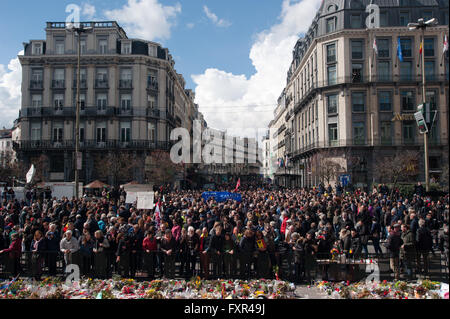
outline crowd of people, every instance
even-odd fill
[[[274,190],[269,187],[241,185],[242,201],[217,202],[212,198],[203,200],[201,191],[189,190],[185,191],[162,188],[155,193],[155,209],[139,211],[134,204],[125,204],[126,193],[123,189],[103,191],[99,197],[53,199],[48,196],[39,198],[30,194],[20,201],[7,192],[3,192],[0,210],[0,257],[4,272],[14,276],[24,273],[23,264],[28,269],[27,273],[39,281],[45,268],[49,275],[58,275],[58,264],[78,264],[83,276],[106,278],[114,273],[133,278],[140,272],[145,273],[148,278],[163,277],[167,278],[200,276],[204,278],[269,278],[278,277],[296,282],[310,281],[318,259],[330,259],[334,250],[350,258],[363,258],[369,255],[369,246],[373,246],[373,258],[388,255],[394,278],[412,279],[419,273],[426,275],[429,271],[429,257],[437,251],[444,253],[448,268],[448,242],[449,194],[434,200],[426,196],[419,182],[413,196],[407,198],[398,193],[393,193],[383,184],[368,192],[360,190],[346,192],[340,185],[307,189],[292,189]]]

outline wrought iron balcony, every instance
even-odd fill
[[[173,143],[169,141],[132,140],[125,142],[120,140],[112,139],[101,141],[94,140],[84,140],[80,141],[80,150],[99,150],[128,149],[132,150],[139,149],[156,149],[169,150]],[[75,150],[75,140],[62,140],[58,141],[50,140],[20,140],[22,141],[13,142],[13,148],[17,151],[49,150]]]
[[[122,89],[132,89],[132,80],[119,80],[119,88]]]
[[[33,80],[31,81],[30,82],[30,90],[42,90],[43,88],[43,81],[41,80]]]
[[[108,85],[108,80],[104,79],[96,79],[95,82],[95,88],[98,89],[106,88],[110,87]]]
[[[80,79],[80,89],[86,89],[87,87],[87,80],[85,79]],[[73,88],[76,89],[77,87],[77,82],[76,78],[73,82]]]
[[[147,89],[150,90],[154,91],[158,91],[158,82],[154,80],[150,80],[150,78],[147,82]]]
[[[52,80],[52,88],[55,89],[65,89],[65,80]]]

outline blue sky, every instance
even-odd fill
[[[196,91],[196,101],[209,124],[220,129],[248,126],[251,118],[253,127],[266,126],[270,120],[277,99],[285,84],[286,72],[291,61],[291,53],[297,37],[307,30],[321,0],[115,0],[43,0],[39,1],[1,0],[0,5],[0,26],[2,30],[2,48],[0,52],[0,112],[7,115],[0,118],[0,125],[10,126],[20,107],[20,65],[16,58],[19,51],[23,49],[23,43],[33,39],[45,39],[45,21],[65,21],[67,15],[65,11],[67,4],[76,4],[82,9],[81,20],[117,20],[129,36],[158,42],[167,47],[175,60],[177,72],[183,74],[188,87]],[[260,121],[255,121],[255,114],[261,115]]]
[[[194,89],[194,84],[189,75],[203,72],[208,67],[226,68],[230,72],[250,75],[255,71],[248,56],[252,38],[257,33],[267,28],[276,21],[282,0],[177,0],[158,1],[165,5],[172,6],[177,3],[181,3],[181,13],[177,16],[176,24],[171,31],[170,39],[150,39],[161,43],[168,48],[175,60],[177,71],[185,76],[188,87]],[[45,21],[65,21],[67,14],[65,10],[67,5],[73,3],[81,6],[86,3],[93,5],[96,9],[95,19],[103,19],[103,11],[122,7],[128,0],[116,0],[110,1],[99,0],[83,1],[65,0],[19,1],[1,0],[0,5],[0,28],[8,32],[2,32],[3,43],[0,52],[0,64],[7,64],[23,47],[22,43],[31,39],[45,39]],[[206,16],[203,9],[204,4],[220,18],[225,19],[232,24],[228,27],[214,26]],[[86,20],[86,16],[82,14],[80,20]],[[187,27],[189,23],[195,24],[192,28]]]

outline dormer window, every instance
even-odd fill
[[[33,42],[32,45],[32,54],[35,55],[42,55],[42,43],[40,42]]]
[[[108,50],[108,44],[107,39],[99,39],[98,41],[99,53],[102,54],[106,54]]]
[[[65,43],[64,38],[60,38],[62,39],[56,39],[55,42],[55,53],[59,55],[61,55],[65,53]]]
[[[131,50],[132,46],[131,47],[131,42],[127,41],[123,41],[125,42],[122,42],[121,51],[122,54],[131,54]]]
[[[149,44],[149,56],[153,57],[157,57],[157,50],[156,46],[155,46],[151,44]]]

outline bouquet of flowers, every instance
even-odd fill
[[[332,261],[335,261],[341,253],[337,248],[332,248],[330,252],[332,257]]]

